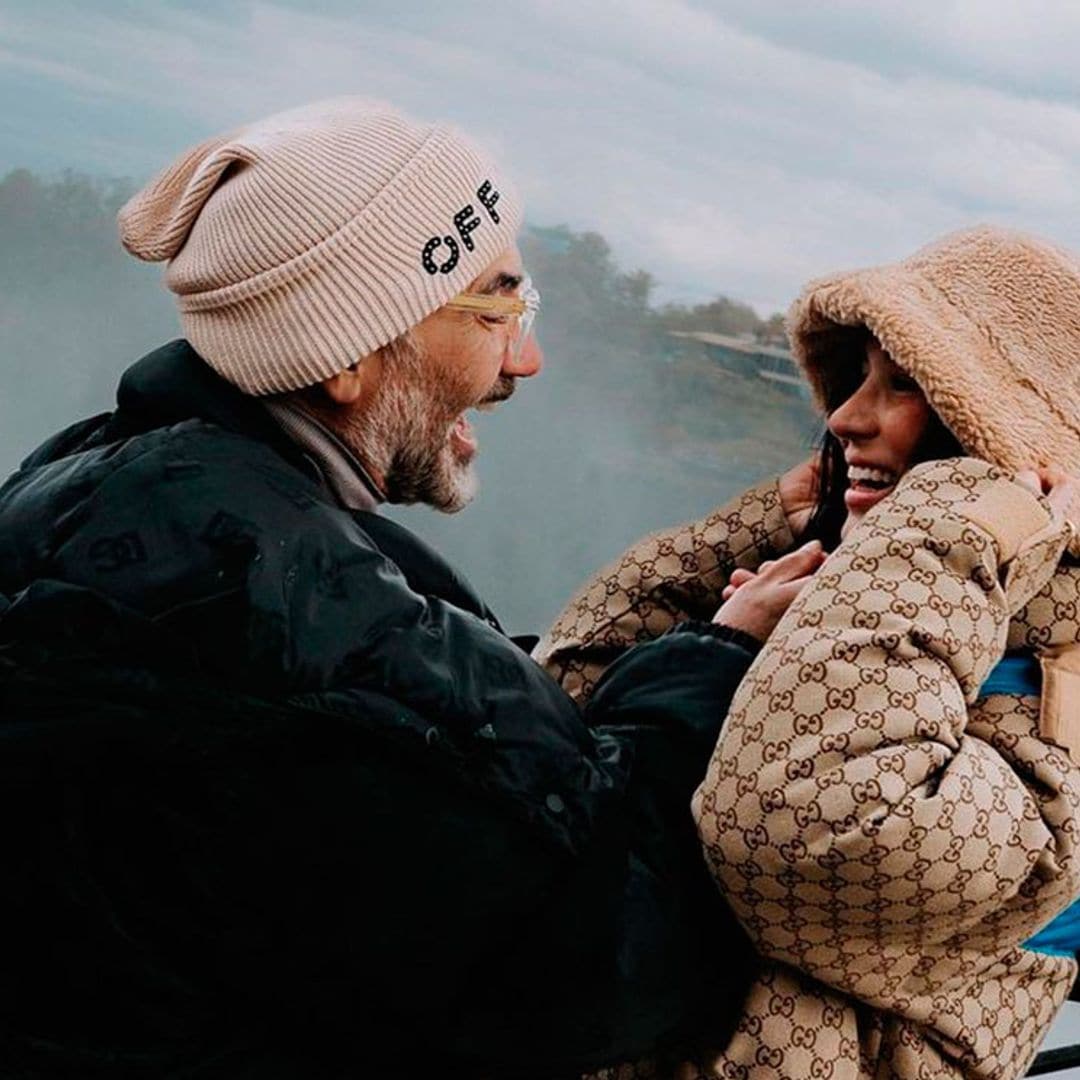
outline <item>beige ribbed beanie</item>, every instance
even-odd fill
[[[513,244],[521,221],[520,203],[507,180],[488,157],[460,133],[446,127],[418,124],[385,104],[345,97],[271,116],[191,149],[134,196],[119,212],[121,239],[128,251],[146,261],[170,260],[165,283],[177,296],[183,330],[195,349],[217,372],[248,394],[266,394],[300,388],[329,378],[409,330],[459,292]]]
[[[824,404],[827,368],[841,352],[845,327],[866,326],[894,361],[918,382],[934,409],[969,453],[1011,469],[1054,462],[1080,472],[1080,261],[1072,254],[1036,237],[997,227],[981,226],[946,235],[896,264],[832,275],[809,283],[790,309],[788,324],[794,355],[807,374],[820,403]]]

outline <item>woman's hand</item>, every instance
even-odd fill
[[[761,641],[765,641],[795,598],[827,557],[819,542],[815,540],[776,560],[763,562],[757,572],[738,568],[734,571],[721,595],[724,602],[714,616],[712,622],[746,632]]]
[[[815,507],[818,493],[820,466],[820,458],[816,455],[794,467],[780,477],[778,484],[781,504],[793,536],[798,540],[805,530]]]
[[[1015,481],[1036,495],[1045,495],[1053,509],[1060,517],[1069,520],[1069,511],[1077,496],[1080,483],[1076,478],[1057,465],[1050,465],[1031,469],[1020,470],[1016,475]]]

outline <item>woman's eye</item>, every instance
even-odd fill
[[[505,325],[509,317],[504,315],[481,315],[480,318],[483,323],[490,325]]]
[[[921,389],[916,381],[909,376],[901,373],[895,373],[891,378],[891,385],[894,390],[902,393],[921,392]]]

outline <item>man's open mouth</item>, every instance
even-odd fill
[[[456,419],[450,429],[450,439],[460,456],[471,457],[477,450],[476,436],[467,415],[468,412],[491,413],[497,405],[509,398],[515,392],[515,383],[510,378],[502,377],[486,397],[461,413]]]

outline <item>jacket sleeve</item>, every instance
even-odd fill
[[[635,731],[635,758],[632,781],[639,790],[663,791],[682,815],[718,738],[733,696],[759,647],[749,639],[712,624],[686,621],[658,639],[629,649],[605,671],[585,711],[585,719],[594,731]]]
[[[253,626],[248,637],[262,646],[249,670],[267,686],[276,678],[290,700],[351,713],[355,697],[373,692],[402,704],[392,736],[407,752],[416,753],[470,785],[492,793],[559,846],[576,854],[592,834],[596,821],[620,795],[630,761],[620,744],[598,737],[583,724],[579,708],[533,660],[491,623],[439,596],[415,591],[395,563],[368,542],[360,528],[345,522],[341,538],[325,530],[283,547],[283,564],[271,549],[247,584],[255,619],[274,611],[281,634]]]
[[[782,508],[776,479],[755,486],[699,521],[653,534],[640,541],[589,581],[564,609],[533,654],[571,697],[583,702],[590,696],[605,668],[631,645],[658,637],[678,623],[690,619],[709,621],[721,603],[720,594],[735,567],[756,568],[762,561],[788,550],[794,542]]]
[[[490,1008],[491,1022],[483,1026],[485,1054],[510,1064],[492,1075],[570,1076],[603,1063],[630,1059],[682,1040],[687,1031],[706,1030],[721,1039],[733,1028],[757,965],[755,952],[729,909],[719,902],[703,862],[689,810],[690,798],[704,771],[734,691],[752,660],[752,652],[708,626],[686,623],[658,639],[629,650],[606,671],[585,717],[597,736],[618,741],[632,755],[632,767],[616,813],[608,816],[588,853],[546,895],[541,910],[529,917],[529,933],[509,947],[502,979],[488,981],[497,999]]]
[[[1051,785],[1068,790],[1068,780],[1027,766],[1009,747],[968,731],[968,713],[986,676],[1004,652],[1010,617],[1048,581],[1069,538],[1069,526],[999,469],[970,458],[919,465],[834,554],[789,610],[736,694],[732,709],[693,807],[711,871],[761,951],[873,1006],[932,1023],[936,994],[959,995],[980,968],[989,968],[1031,932],[1030,919],[1009,918],[1071,861],[1072,836],[1052,827]]]

